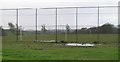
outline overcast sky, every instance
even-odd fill
[[[0,0],[0,9],[4,9],[5,7],[5,9],[14,8],[44,8],[61,7],[84,7],[88,6],[86,7],[93,6],[117,6],[119,0]],[[87,9],[80,9],[82,8],[78,9],[79,14],[78,19],[78,25],[97,25],[97,8],[90,9],[86,8]],[[118,20],[118,16],[117,15],[118,13],[117,8],[111,8],[107,9],[109,8],[103,9],[101,7],[100,11],[101,15],[100,13],[100,23],[103,24],[108,22],[113,24],[117,24]],[[70,25],[75,25],[75,9],[62,9],[58,10],[58,24],[61,25],[69,24]],[[52,10],[38,10],[38,25],[46,24],[47,25],[54,25],[55,17],[55,11],[54,9]],[[20,12],[19,15],[19,25],[24,26],[31,26],[35,25],[35,10],[25,10],[23,11],[18,11]],[[12,22],[15,23],[16,17],[15,18],[16,12],[14,11],[0,11],[0,13],[2,13],[1,17],[2,23],[0,22],[0,26],[2,24],[5,26],[6,26],[8,22]]]
[[[70,6],[68,7],[75,6],[80,6],[78,7],[83,6],[103,6],[108,5],[106,6],[111,5],[118,5],[118,1],[120,0],[0,0],[0,4],[2,4],[0,6],[3,8],[20,8],[27,7],[27,8],[29,7],[32,8],[30,7],[37,8],[45,7],[43,8],[48,7],[63,7],[68,6],[66,7]]]

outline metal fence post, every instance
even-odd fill
[[[78,23],[77,25],[78,22],[78,8],[76,8],[76,17],[75,15],[76,19],[76,43],[78,40],[78,30],[77,32],[78,26],[77,27]]]
[[[18,35],[18,9],[16,9],[16,22],[17,28],[16,32],[17,30],[16,34],[17,38],[16,41],[18,41],[19,40]]]
[[[99,19],[100,21],[99,17],[100,15],[99,14],[100,10],[99,12],[99,6],[98,8],[98,33],[97,37],[98,39],[98,44],[100,39],[99,38],[100,31],[99,30],[100,30],[99,27],[100,29],[99,24]]]
[[[36,13],[35,11],[36,15],[35,17],[36,23],[35,22],[36,28],[36,37],[35,37],[37,42],[38,38],[37,37],[37,14],[38,12],[36,7]]]
[[[58,9],[56,7],[55,14],[56,14],[55,17],[55,24],[56,34],[55,32],[56,36],[55,38],[56,40],[56,44],[57,42],[57,34],[58,36],[57,31],[57,14],[58,16],[57,11]]]

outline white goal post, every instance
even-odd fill
[[[19,36],[19,40],[22,41],[23,39],[23,35],[22,26],[20,26],[19,29],[19,34],[20,32]]]

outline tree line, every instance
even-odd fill
[[[98,34],[96,33],[103,34],[117,34],[118,33],[118,29],[120,29],[120,25],[116,26],[113,26],[115,25],[108,23],[103,24],[102,26],[96,27],[84,28],[78,29],[78,33],[83,34]]]
[[[88,27],[79,29],[76,30],[71,28],[70,27],[67,23],[65,31],[63,30],[61,30],[62,33],[64,31],[65,34],[66,32],[70,34],[70,33],[73,34],[71,33],[76,33],[77,32],[79,34],[99,34],[97,33],[102,34],[118,34],[120,31],[120,25],[116,26],[112,24],[108,23],[106,23],[101,26],[97,27],[93,27],[87,28]],[[20,35],[20,30],[22,30],[17,24],[15,25],[12,23],[8,23],[9,29],[7,30],[1,27],[0,28],[0,35],[6,35],[7,33],[5,32],[9,31],[13,34],[15,34],[16,36],[16,34]],[[41,28],[41,31],[37,31],[40,32],[45,33],[50,30],[47,30],[46,26],[44,24]],[[57,30],[60,31],[59,29]],[[54,31],[54,33],[55,33],[55,32]]]

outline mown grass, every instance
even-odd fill
[[[16,42],[16,36],[3,36],[3,60],[117,60],[118,58],[118,51],[117,44],[118,38],[116,34],[101,34],[100,37],[100,41],[102,42],[106,42],[99,45],[98,45],[94,47],[86,47],[88,48],[82,47],[68,47],[63,44],[65,43],[47,43],[33,42],[34,39],[35,41],[35,37],[34,35],[30,35],[28,36],[24,35],[23,38],[24,41],[20,41]],[[97,35],[95,34],[90,35],[86,34],[87,35],[79,35],[79,39],[78,42],[84,42],[82,41],[91,42],[99,40],[97,39]],[[53,35],[38,35],[38,39],[41,40],[51,40],[55,39],[55,36]],[[75,41],[75,35],[71,35],[73,34],[69,35],[68,36],[68,40],[66,41]],[[58,40],[64,40],[64,35],[58,35]]]
[[[0,62],[2,59],[2,37],[0,35]]]
[[[100,34],[99,36],[99,40],[100,42],[113,43],[117,43],[118,39],[118,35],[116,34]],[[77,42],[91,42],[98,41],[98,35],[96,34],[78,34],[78,38]],[[75,34],[71,34],[67,35],[67,40],[65,40],[65,35],[63,34],[58,34],[57,36],[57,40],[61,40],[69,42],[76,42],[76,35]],[[56,36],[55,38],[55,35],[50,34],[52,35],[47,35],[41,34],[43,35],[37,35],[39,41],[40,40],[55,40]],[[23,35],[22,37],[23,41],[32,41],[36,39],[35,37],[37,36],[33,35]],[[4,40],[9,41],[7,40],[12,41],[16,41],[16,36],[12,36],[13,37],[12,38],[8,38],[8,37],[12,37],[11,36],[6,36]]]

